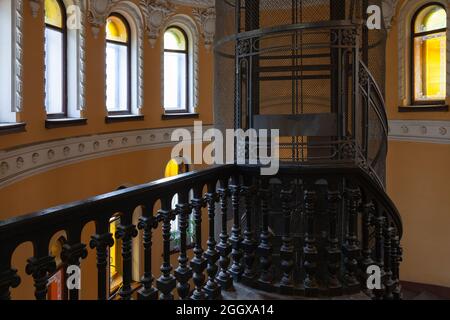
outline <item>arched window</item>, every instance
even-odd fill
[[[61,0],[45,0],[45,91],[46,97],[45,102],[48,118],[62,118],[67,116],[67,58],[66,60],[67,52],[66,13],[64,5]]]
[[[412,24],[412,56],[411,60],[413,63],[411,85],[412,83],[412,101],[416,104],[428,104],[431,102],[440,102],[446,99],[446,42],[447,14],[445,9],[441,4],[433,3],[425,6],[418,10],[413,19]]]
[[[106,30],[106,81],[107,85],[106,98],[106,102],[108,113],[114,115],[127,114],[131,114],[131,83],[130,79],[131,75],[131,42],[130,27],[126,19],[120,14],[114,13],[107,19]]]
[[[165,31],[164,38],[164,104],[165,112],[169,113],[180,112],[182,113],[189,112],[189,100],[190,102],[189,91],[190,86],[189,79],[189,72],[190,68],[189,63],[189,44],[186,32],[178,26],[172,26]]]

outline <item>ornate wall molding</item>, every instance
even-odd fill
[[[177,143],[171,141],[171,136],[173,131],[180,128],[163,128],[161,129],[151,129],[85,136],[37,144],[7,151],[0,151],[0,188],[14,183],[34,175],[71,164],[93,159],[131,152],[155,149],[174,146]],[[184,128],[193,132],[193,126]],[[212,126],[205,126],[205,131]]]
[[[161,33],[163,27],[166,23],[167,19],[171,16],[176,12],[175,6],[170,2],[166,0],[141,0],[140,5],[143,11],[146,18],[146,22],[148,37],[151,47],[154,48],[157,40]]]
[[[450,144],[450,121],[435,121],[413,120],[391,120],[389,123],[389,139],[392,140],[429,143],[444,144]]]
[[[107,18],[111,12],[112,8],[114,4],[121,0],[96,0],[94,1],[88,1],[89,6],[88,7],[89,11],[88,20],[91,25],[91,27],[94,37],[97,38],[99,33],[101,29],[105,24]]]
[[[163,27],[165,29],[170,26],[177,26],[183,29],[186,33],[189,39],[189,48],[190,60],[189,81],[191,88],[190,87],[191,93],[190,112],[196,112],[199,100],[199,32],[196,24],[192,18],[183,14],[177,14],[169,18]],[[164,108],[164,63],[161,63],[161,107]],[[161,61],[164,61],[164,43],[161,44]]]
[[[410,41],[410,27],[412,20],[412,18],[416,11],[422,6],[431,1],[427,0],[408,0],[399,8],[398,29],[398,98],[402,106],[408,105],[410,102],[409,95],[409,75],[411,71],[408,67],[409,63]],[[450,30],[448,27],[447,32],[447,80],[450,80]],[[450,1],[446,0],[434,0],[440,3],[448,10]],[[450,81],[447,81],[447,97],[450,97]],[[450,13],[447,15],[448,25],[450,25]]]
[[[215,5],[215,0],[171,0],[172,3],[179,5],[195,7],[201,8],[205,8],[214,7]]]
[[[18,112],[22,111],[23,105],[23,18],[23,14],[24,4],[23,0],[17,0],[12,2],[13,8],[13,15],[12,24],[13,32],[12,37],[14,46],[13,55],[12,73],[13,75],[12,88],[13,96],[11,97],[12,105],[12,112]]]
[[[209,50],[214,41],[215,34],[215,30],[216,12],[214,6],[209,8],[193,8],[193,15],[200,28],[202,36],[203,36],[204,40],[205,47]]]
[[[385,27],[388,29],[390,29],[392,25],[394,17],[396,12],[396,8],[399,1],[400,0],[383,0],[382,3],[382,10],[384,19]]]
[[[29,0],[30,10],[31,8],[32,16],[35,18],[37,18],[39,11],[43,2],[43,0]]]

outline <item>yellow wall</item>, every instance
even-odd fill
[[[86,29],[86,110],[83,116],[88,119],[88,125],[67,128],[45,129],[44,84],[44,63],[43,40],[44,24],[42,8],[38,17],[33,19],[29,5],[24,5],[23,84],[24,96],[23,111],[20,115],[20,120],[27,123],[27,132],[4,136],[0,136],[0,150],[15,147],[26,144],[91,134],[148,128],[184,126],[192,124],[192,120],[188,119],[174,120],[160,120],[164,110],[161,105],[161,35],[153,49],[150,45],[147,34],[144,38],[144,106],[142,111],[146,121],[105,124],[106,108],[105,103],[105,52],[104,31],[103,29],[95,40],[89,24]],[[205,48],[203,38],[199,34],[199,97],[198,112],[204,124],[211,124],[213,120],[212,112],[213,94],[213,52]],[[192,8],[186,7],[178,7],[177,13],[184,14],[192,16]],[[139,4],[138,0],[133,1]]]
[[[153,128],[188,126],[193,124],[193,119],[162,120],[163,109],[161,105],[161,35],[153,49],[144,35],[144,105],[142,111],[145,121],[105,124],[106,109],[105,102],[105,63],[104,34],[103,30],[95,40],[89,25],[86,25],[86,110],[82,116],[89,120],[87,125],[65,128],[45,129],[44,84],[44,59],[43,46],[44,30],[43,7],[36,19],[32,17],[30,8],[27,3],[24,7],[23,70],[23,88],[24,92],[23,111],[19,116],[19,120],[27,123],[27,132],[0,136],[0,151],[43,142],[94,134]],[[0,189],[0,220],[6,219],[57,205],[82,199],[112,191],[124,184],[136,185],[163,178],[165,165],[170,158],[171,147],[157,150],[150,150],[133,152],[80,162],[35,175]],[[199,100],[197,112],[205,125],[213,123],[213,54],[211,49],[207,50],[200,33],[199,44]],[[15,252],[13,264],[19,271],[22,281],[21,286],[13,291],[13,298],[33,299],[32,277],[25,275],[24,271],[26,260],[32,256],[31,244],[24,244]],[[95,250],[89,250],[89,257],[81,263],[83,272],[81,298],[86,299],[96,299],[97,290]],[[159,267],[161,263],[161,231],[157,230],[154,235],[154,253],[153,268],[155,275],[159,276]],[[88,244],[91,235],[96,231],[92,223],[84,229],[82,242]],[[177,6],[177,13],[192,16],[192,7]],[[178,265],[174,257],[172,263]],[[139,0],[131,0],[137,4]]]
[[[389,194],[398,208],[403,220],[405,233],[402,243],[404,250],[404,260],[401,266],[401,276],[402,280],[450,287],[450,233],[448,229],[450,222],[450,199],[449,195],[450,167],[450,145],[413,142],[390,141],[387,165],[387,188]],[[450,112],[398,113],[398,107],[402,104],[398,95],[398,52],[399,48],[398,37],[398,16],[401,9],[398,9],[393,25],[388,35],[386,55],[386,104],[389,120],[450,120]],[[398,8],[408,0],[400,2]]]

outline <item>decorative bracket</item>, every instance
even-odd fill
[[[169,17],[175,13],[175,6],[168,1],[164,0],[141,0],[140,4],[145,16],[148,34],[149,41],[152,48],[154,48],[158,37],[160,33],[162,28]]]
[[[29,3],[31,10],[33,18],[37,18],[40,8],[42,4],[43,0],[29,0]]]
[[[196,21],[200,27],[201,33],[204,39],[206,49],[209,50],[214,41],[215,34],[215,30],[216,12],[214,7],[207,8],[193,8],[193,14]]]
[[[382,9],[385,26],[388,30],[391,28],[394,17],[396,11],[396,7],[398,3],[398,0],[383,0],[382,3]]]

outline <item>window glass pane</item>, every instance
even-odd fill
[[[128,111],[128,47],[119,44],[107,43],[106,56],[106,69],[107,91],[107,107],[108,111]]]
[[[62,9],[59,4],[57,0],[45,0],[45,23],[54,26],[54,27],[63,28],[63,16]]]
[[[435,34],[416,38],[415,37],[414,43],[415,85],[415,96],[416,100],[441,100],[445,99],[446,93],[446,36],[445,32]]]
[[[169,50],[187,50],[186,40],[184,35],[182,31],[177,28],[170,28],[165,32],[164,39],[164,49]]]
[[[431,31],[446,28],[447,26],[447,15],[445,9],[440,6],[436,5],[431,5],[423,9],[417,16],[415,23],[415,32],[417,33]]]
[[[63,46],[63,34],[59,31],[46,28],[45,31],[45,76],[46,84],[45,88],[46,96],[46,106],[48,114],[63,113]]]
[[[187,109],[187,77],[186,54],[182,53],[165,52],[164,59],[164,105],[166,109]]]
[[[126,43],[128,42],[128,37],[127,28],[123,20],[115,16],[112,16],[107,19],[106,32],[106,39],[108,40]]]

